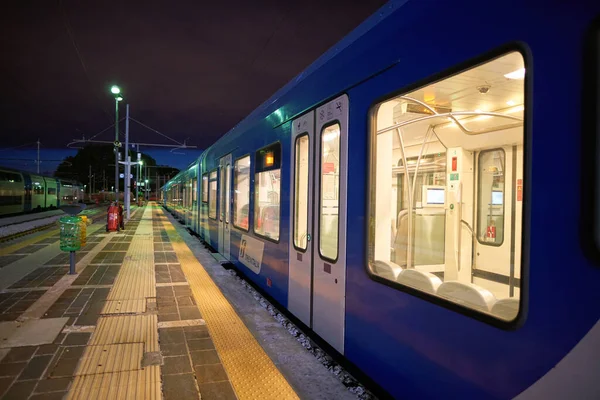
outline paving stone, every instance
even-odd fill
[[[190,306],[191,306],[195,305],[195,301],[189,296],[182,296],[175,298],[178,300],[176,300],[179,307]]]
[[[61,356],[60,354],[60,359],[80,359],[83,354],[85,350],[85,346],[72,346],[68,347],[65,347],[63,350]]]
[[[163,375],[168,375],[185,373],[192,372],[188,355],[184,355],[182,356],[164,357],[164,364],[161,369]]]
[[[170,356],[174,356],[183,355],[187,354],[187,347],[185,343],[162,344],[162,342],[160,346],[161,352],[165,357]]]
[[[211,339],[207,338],[208,339],[204,339],[190,340],[187,342],[189,350],[192,351],[207,350],[211,350],[215,348],[213,343]]]
[[[34,357],[23,371],[17,380],[39,379],[42,375],[50,362],[53,356],[51,355],[40,356]]]
[[[233,389],[229,381],[221,381],[223,382],[199,383],[200,391],[203,400],[236,400],[237,398]]]
[[[37,350],[37,346],[29,346],[25,347],[21,347],[11,348],[8,354],[2,359],[1,363],[10,363],[29,360]]]
[[[69,333],[63,343],[65,345],[86,345],[88,342],[91,335],[91,333]]]
[[[67,389],[69,385],[73,378],[67,377],[68,378],[44,379],[39,381],[38,385],[35,390],[36,393],[45,393],[50,392],[63,391]]]
[[[39,347],[36,353],[36,357],[38,355],[51,355],[55,354],[56,350],[58,349],[58,345],[56,344],[49,344],[47,345],[43,345]]]
[[[175,313],[171,314],[158,314],[158,322],[162,322],[175,321],[180,320],[179,314]]]
[[[167,328],[163,329],[159,329],[159,339],[161,345],[166,344],[181,343],[185,343],[185,338],[184,333],[182,328]]]
[[[167,375],[163,377],[163,394],[165,400],[179,400],[198,399],[199,395],[195,383],[194,374],[182,374],[180,375]]]
[[[181,318],[181,320],[198,319],[202,318],[202,316],[200,312],[197,307],[193,306],[194,307],[179,307],[179,311]]]
[[[203,351],[196,351],[190,352],[190,357],[191,355],[193,366],[201,365],[214,364],[219,364],[220,360],[216,351],[217,350],[205,350]]]
[[[226,372],[221,364],[210,364],[208,365],[201,365],[195,366],[195,371],[198,383],[205,383],[223,381],[229,380],[228,379]]]
[[[161,314],[169,314],[178,313],[178,309],[177,306],[173,305],[164,306],[158,305],[158,313]]]
[[[184,331],[185,332],[186,340],[202,339],[211,337],[210,336],[208,330],[206,326],[202,326],[198,327],[204,329],[200,329]]]
[[[14,383],[6,393],[4,398],[9,399],[27,399],[32,392],[34,388],[38,381],[24,381],[22,382],[18,382]]]
[[[78,358],[76,359],[63,359],[59,360],[54,367],[50,372],[48,376],[51,377],[69,377],[73,376],[78,364],[79,360]]]
[[[18,376],[25,367],[27,364],[27,362],[18,362],[16,363],[4,363],[0,364],[0,377],[17,376]]]
[[[15,379],[14,377],[3,377],[5,378],[0,378],[0,396],[2,396]]]

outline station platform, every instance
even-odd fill
[[[239,316],[245,305],[234,307],[207,272],[211,257],[209,252],[190,244],[190,239],[157,204],[152,204],[135,210],[123,231],[106,233],[103,220],[89,226],[87,244],[77,255],[77,275],[68,275],[68,253],[60,253],[57,230],[0,248],[0,257],[21,256],[11,261],[5,258],[0,273],[0,397],[8,399],[244,399],[356,398],[332,377],[313,381],[319,363],[312,364],[308,355],[289,356],[290,341],[275,344],[269,339],[255,338],[256,331],[266,327],[269,335],[283,335],[267,323],[251,330],[248,321],[263,318],[257,315]],[[299,361],[299,378],[282,373],[280,369],[290,371],[289,360],[295,358]]]

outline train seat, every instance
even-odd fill
[[[390,261],[375,260],[372,265],[373,273],[384,278],[391,280],[396,280],[398,276],[402,271],[402,268],[398,265]]]
[[[517,316],[519,308],[519,299],[514,297],[510,298],[506,298],[500,299],[492,306],[491,311],[492,314],[506,320],[513,320]]]
[[[434,275],[428,272],[420,271],[413,269],[405,269],[397,276],[396,280],[397,282],[420,290],[429,293],[435,294],[440,285],[443,283],[441,279]]]
[[[446,298],[463,305],[485,312],[489,312],[492,306],[496,301],[495,296],[490,291],[472,283],[466,283],[455,281],[441,283],[436,293],[438,295]]]

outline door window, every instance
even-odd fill
[[[326,259],[331,260],[337,260],[338,254],[339,230],[339,196],[340,152],[340,123],[335,124],[324,127],[321,133],[320,203],[319,218],[320,223],[319,240],[319,247],[321,256]]]
[[[309,138],[308,134],[296,137],[295,152],[295,156],[294,211],[294,246],[300,250],[306,250],[308,239],[308,219],[309,167]]]

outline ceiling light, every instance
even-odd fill
[[[505,103],[510,106],[514,106],[516,103],[514,101],[510,100]]]
[[[509,79],[524,79],[525,75],[525,68],[521,68],[519,69],[504,75],[504,77],[508,78]]]
[[[475,109],[476,114],[477,113],[480,113],[481,111],[481,109]]]

